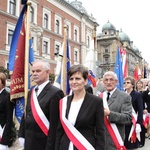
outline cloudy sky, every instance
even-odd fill
[[[142,53],[143,58],[150,64],[150,55],[147,54],[150,53],[150,26],[150,9],[149,0],[77,0],[82,2],[82,6],[87,10],[88,14],[92,14],[96,19],[99,25],[98,29],[98,33],[100,33],[103,25],[109,20],[116,28],[118,30],[122,29],[122,31],[128,35],[131,41],[133,41],[133,45],[137,47]]]

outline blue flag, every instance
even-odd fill
[[[124,91],[123,84],[124,80],[122,68],[122,59],[120,51],[120,47],[118,47],[116,55],[116,60],[114,70],[115,73],[117,74],[118,80],[117,88],[122,91]]]
[[[26,15],[26,6],[25,4],[20,15],[14,31],[14,32],[11,45],[10,47],[9,60],[9,69],[11,77],[10,92],[10,96],[11,100],[16,100],[15,110],[15,114],[16,118],[20,124],[24,111],[24,85],[25,85],[24,81],[24,77],[25,57],[25,41],[27,34],[26,36],[25,28],[24,15]],[[34,60],[34,56],[32,46],[32,40],[30,37],[29,42],[29,60],[28,60],[30,65]],[[30,73],[29,75],[28,87],[30,90]]]
[[[63,43],[62,47],[59,53],[59,57],[58,55],[56,70],[55,75],[54,87],[55,86],[63,90],[63,86],[64,87],[62,80],[63,81],[64,78],[66,81],[66,91],[63,92],[67,95],[68,95],[70,91],[69,80],[68,75],[67,77],[67,73],[70,67],[70,62],[69,47],[69,43],[67,38],[66,43],[66,50],[64,47],[65,44]],[[63,62],[64,63],[63,59],[67,59],[65,71],[66,73],[65,75],[63,74],[62,73],[64,69],[63,66],[64,66]],[[66,53],[66,56],[63,55],[65,49]]]

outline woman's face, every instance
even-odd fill
[[[129,90],[133,89],[133,85],[132,85],[130,80],[125,80],[124,82],[124,86],[125,90]]]
[[[142,89],[143,88],[143,84],[140,82],[139,82],[136,84],[137,88],[138,89]]]
[[[82,73],[81,72],[77,72],[75,73],[69,78],[69,82],[71,90],[75,92],[76,91],[80,91],[84,89],[86,84],[87,84],[87,80],[84,79]]]

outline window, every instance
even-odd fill
[[[47,30],[48,28],[48,15],[46,14],[44,14],[44,26]]]
[[[105,53],[108,53],[108,49],[105,49]]]
[[[12,39],[14,31],[10,29],[8,29],[8,44],[10,47]]]
[[[78,53],[79,52],[75,51],[74,56],[74,61],[78,61]]]
[[[51,26],[51,11],[47,10],[49,9],[43,8],[43,19],[42,20],[43,28],[45,28],[49,30],[50,30]]]
[[[67,38],[69,38],[69,26],[67,24],[67,29],[66,27],[67,33]]]
[[[9,13],[13,15],[15,15],[16,11],[16,0],[10,0],[9,3]]]
[[[109,58],[105,58],[105,64],[109,64]]]
[[[58,15],[55,15],[55,23],[54,21],[55,25],[54,23],[55,29],[55,33],[58,34],[62,35],[62,17]]]
[[[48,43],[49,42],[45,41],[43,43],[43,54],[47,54],[48,52]]]
[[[59,51],[60,47],[61,46],[57,45],[55,47],[55,55],[59,56],[57,55],[59,55]]]
[[[31,5],[30,10],[30,22],[33,23],[34,21],[34,9]]]
[[[56,33],[59,34],[59,20],[56,20]]]
[[[74,40],[77,41],[77,30],[75,28],[74,33]]]
[[[87,46],[90,47],[90,38],[91,37],[87,36]]]

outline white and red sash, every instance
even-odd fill
[[[149,123],[149,119],[150,119],[148,114],[143,114],[143,124],[146,129],[147,127],[147,126]]]
[[[120,134],[116,125],[117,124],[111,123],[110,124],[108,117],[104,117],[104,122],[108,132],[109,132],[109,133],[114,144],[117,149],[118,150],[126,150],[126,146],[125,148],[124,143]],[[108,106],[106,99],[106,94],[100,93],[100,97],[103,99],[103,103],[104,107],[105,108],[109,109]]]
[[[75,146],[77,149],[82,150],[95,150],[95,149],[86,139],[75,127],[71,124],[65,116],[66,114],[67,100],[67,96],[65,97],[64,98],[60,100],[59,104],[60,114],[60,120],[64,130],[70,140]]]
[[[137,135],[135,131],[136,127],[137,117],[137,115],[134,110],[132,106],[132,125],[129,135],[128,139],[130,142],[130,139],[132,143],[135,143],[136,141]]]
[[[36,122],[46,136],[48,135],[48,132],[50,124],[48,120],[42,110],[37,99],[37,97],[35,93],[35,89],[32,89],[31,98],[31,108],[33,116]]]
[[[5,126],[5,124],[3,128],[2,127],[0,124],[0,142],[1,142],[4,130]]]

